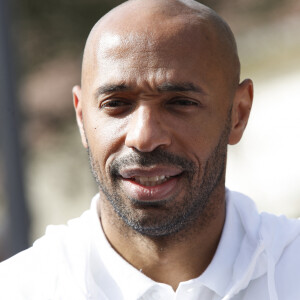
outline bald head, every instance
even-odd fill
[[[131,47],[134,44],[147,51],[156,47],[163,48],[171,55],[175,48],[182,47],[188,47],[193,51],[197,51],[201,48],[207,48],[207,55],[214,56],[215,64],[223,71],[224,75],[227,79],[229,86],[235,87],[239,84],[240,66],[235,39],[227,23],[222,19],[211,9],[193,0],[130,0],[115,8],[100,19],[93,28],[87,40],[84,54],[82,70],[82,88],[94,76],[99,58],[99,53],[105,49],[107,56],[111,55],[108,48],[114,49],[120,43],[128,46],[126,55],[129,55],[136,50]],[[182,57],[182,59],[189,60],[189,57]]]

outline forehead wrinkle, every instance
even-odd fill
[[[145,85],[148,91],[153,91],[162,93],[167,92],[190,92],[199,93],[203,95],[207,95],[206,94],[201,87],[191,82],[164,82],[158,85],[153,85],[152,87],[151,83],[145,82]],[[111,83],[112,84],[106,84],[99,86],[96,90],[95,94],[95,98],[98,98],[100,95],[105,94],[115,93],[122,92],[130,92],[135,91],[139,88],[138,87],[135,83],[135,85],[124,84],[126,83],[115,84]]]

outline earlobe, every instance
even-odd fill
[[[79,128],[80,133],[83,146],[86,148],[88,147],[83,124],[82,102],[81,90],[80,86],[74,86],[72,90],[73,98],[73,103],[75,110],[77,123]]]
[[[240,140],[247,125],[252,105],[253,97],[253,83],[250,79],[246,79],[240,84],[236,92],[233,103],[231,121],[231,131],[229,137],[229,144],[232,145],[237,144]]]

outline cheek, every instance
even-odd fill
[[[177,121],[174,132],[173,137],[173,142],[179,146],[181,151],[192,157],[192,159],[197,159],[197,161],[205,161],[210,155],[217,143],[220,136],[220,126],[215,118],[208,116],[198,116],[187,121],[179,122]]]
[[[90,148],[94,158],[97,162],[102,170],[107,168],[111,160],[115,158],[116,153],[121,149],[124,144],[124,136],[123,132],[124,124],[124,120],[120,119],[109,119],[104,117],[100,117],[96,112],[93,116],[89,118],[88,117],[89,121],[86,125],[86,134]]]

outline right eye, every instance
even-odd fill
[[[124,113],[125,111],[131,107],[132,103],[125,99],[120,99],[117,98],[113,99],[107,99],[102,101],[99,105],[100,110],[107,112],[107,113],[112,115]]]
[[[100,109],[105,108],[112,108],[119,107],[127,105],[129,105],[129,103],[121,99],[110,99],[108,100],[104,100],[100,105]]]

